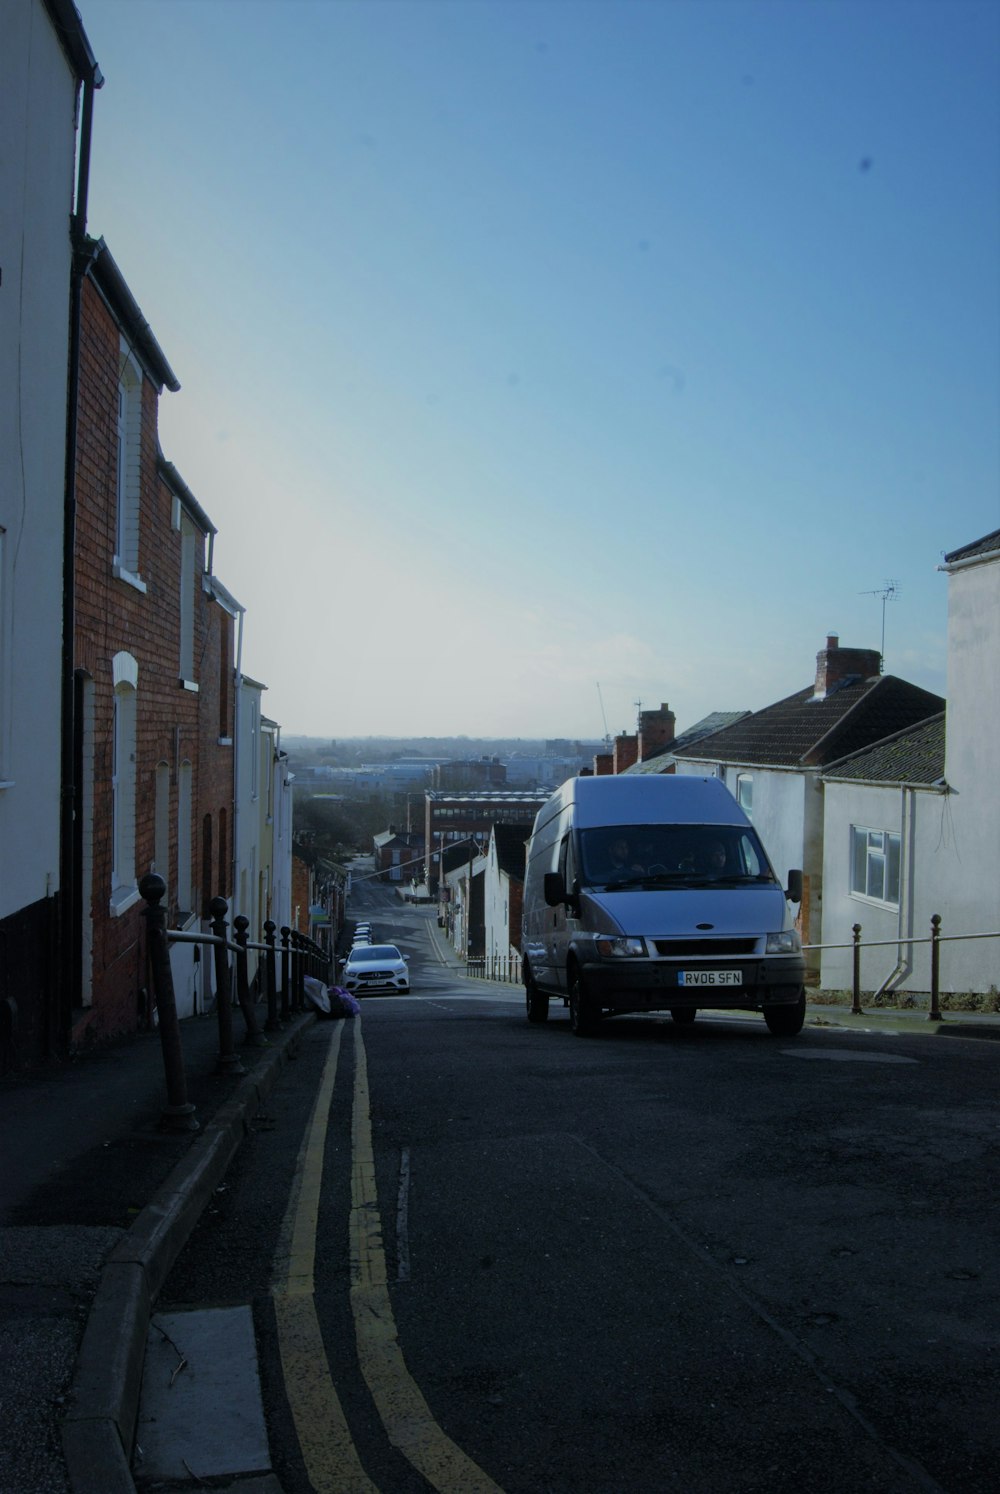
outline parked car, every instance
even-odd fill
[[[376,990],[388,990],[406,993],[410,989],[408,965],[405,958],[395,945],[387,944],[372,945],[355,945],[350,952],[339,981],[347,991],[357,995]]]

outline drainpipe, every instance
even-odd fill
[[[241,607],[238,616],[233,712],[233,744],[234,790],[232,850],[232,895],[230,905],[230,920],[237,912],[244,913],[238,902],[239,892],[238,875],[241,851],[240,836],[241,806],[241,776],[240,767],[241,745],[241,717],[243,678],[242,667],[243,633],[245,611]]]
[[[65,1053],[69,1048],[72,1010],[80,991],[82,951],[75,854],[77,799],[75,740],[76,736],[75,625],[75,576],[76,469],[83,281],[95,256],[96,246],[89,243],[86,232],[94,93],[105,81],[95,63],[92,72],[82,80],[82,101],[76,203],[70,226],[72,257],[71,266],[63,527],[61,698],[60,875],[58,943],[58,990],[56,1008],[47,1022],[46,1049]]]
[[[874,994],[873,1001],[877,1001],[888,989],[895,988],[896,983],[912,972],[912,945],[903,942],[907,906],[910,894],[910,881],[908,866],[911,849],[914,790],[901,783],[900,825],[901,829],[899,874],[900,878],[897,923],[898,951],[896,964]]]

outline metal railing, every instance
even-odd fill
[[[898,936],[887,939],[862,941],[862,924],[852,924],[852,941],[848,943],[826,943],[803,946],[803,952],[842,949],[852,949],[852,1015],[864,1015],[861,1000],[861,950],[881,947],[913,947],[923,944],[930,944],[930,1004],[928,1020],[938,1022],[944,1020],[940,1005],[940,969],[941,947],[943,943],[988,939],[1000,939],[1000,931],[949,935],[941,933],[942,915],[934,914],[931,918],[931,933],[924,936]]]
[[[216,1074],[241,1074],[246,1072],[234,1046],[232,996],[234,972],[237,1000],[245,1025],[245,1045],[261,1047],[268,1044],[267,1031],[281,1031],[283,1024],[305,1009],[304,982],[307,973],[326,980],[330,973],[330,955],[312,940],[287,926],[281,928],[281,985],[277,979],[276,925],[269,919],[264,924],[264,942],[251,941],[248,936],[249,920],[241,914],[233,918],[233,937],[227,938],[227,902],[219,896],[209,901],[212,934],[168,930],[162,900],[166,892],[165,880],[154,872],[141,879],[138,890],[146,903],[147,955],[163,1054],[168,1099],[160,1124],[170,1130],[191,1131],[199,1128],[193,1106],[188,1099],[181,1037],[169,953],[170,944],[194,944],[213,948],[215,964],[216,1006],[219,1032],[219,1051],[215,1067]],[[248,972],[248,954],[251,949],[264,954],[262,983],[267,1001],[267,1016],[262,1030],[257,1015]]]
[[[466,973],[469,978],[486,980],[502,983],[520,984],[522,977],[522,961],[520,956],[512,953],[508,955],[496,955],[477,957],[466,960]]]

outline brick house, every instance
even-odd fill
[[[200,921],[206,856],[201,809],[205,796],[212,802],[213,825],[225,824],[233,791],[223,789],[227,755],[222,717],[229,710],[222,653],[229,632],[217,597],[205,591],[206,549],[216,530],[160,450],[157,430],[159,397],[180,386],[104,241],[89,241],[82,302],[76,482],[74,737],[78,810],[74,837],[75,899],[73,925],[78,954],[73,1040],[89,1041],[131,1031],[152,1017],[138,880],[150,869],[164,876],[169,927],[189,929]],[[198,1008],[194,954],[187,949],[172,956],[180,1015]],[[216,753],[205,758],[209,783],[200,781],[207,716],[213,723]],[[217,887],[225,883],[225,859],[212,852]],[[215,664],[214,673],[200,679],[206,656]],[[218,641],[218,655],[205,647],[210,631]]]

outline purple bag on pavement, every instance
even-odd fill
[[[351,1017],[360,1014],[360,1007],[356,998],[348,991],[337,986],[331,986],[327,989],[331,1010],[331,1015],[339,1015],[345,1017]]]

